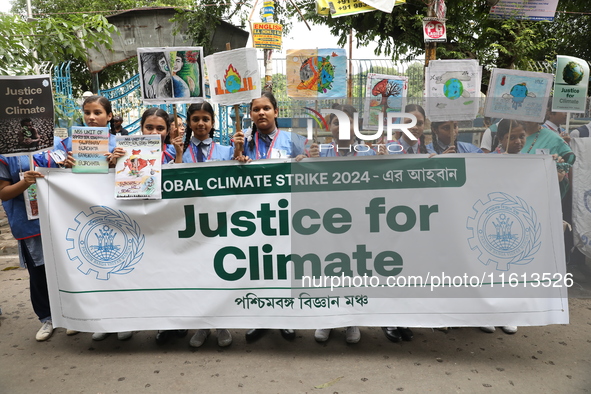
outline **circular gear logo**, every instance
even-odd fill
[[[536,211],[522,199],[505,193],[492,193],[488,195],[489,200],[484,203],[480,200],[473,205],[475,215],[467,218],[467,228],[472,235],[468,240],[471,250],[479,252],[478,260],[485,265],[492,263],[496,264],[496,269],[502,271],[508,271],[511,264],[523,265],[530,263],[540,247],[541,226],[537,221]]]
[[[80,212],[74,220],[77,224],[76,228],[69,228],[65,239],[73,246],[67,250],[70,260],[79,262],[78,270],[87,275],[94,271],[97,279],[108,280],[111,274],[127,274],[133,271],[134,267],[143,257],[142,249],[145,243],[145,237],[141,232],[139,225],[123,212],[115,210],[105,206],[92,206],[88,215],[84,212]]]

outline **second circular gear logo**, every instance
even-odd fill
[[[97,279],[108,280],[111,274],[127,274],[133,271],[134,267],[143,257],[142,249],[145,243],[145,237],[141,232],[140,226],[125,213],[105,206],[92,206],[88,215],[84,212],[80,212],[75,219],[78,224],[75,229],[69,228],[65,239],[71,242],[72,247],[67,250],[70,260],[79,262],[78,270],[87,275],[95,271]]]
[[[541,246],[541,226],[537,221],[536,211],[522,199],[505,193],[496,192],[488,194],[489,200],[484,203],[480,200],[473,205],[475,215],[467,218],[467,229],[471,231],[471,236],[468,240],[471,250],[480,252],[478,258],[483,265],[488,265],[492,262],[496,264],[496,270],[503,271],[508,271],[511,264],[523,265],[531,262]]]

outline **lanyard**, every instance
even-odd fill
[[[277,132],[270,145],[265,155],[264,159],[265,159],[269,157],[275,142],[281,130],[277,130]],[[255,140],[256,154],[256,160],[260,159],[259,144],[259,131],[258,133],[257,131]]]
[[[193,162],[197,163],[198,162],[197,157],[197,153],[196,149],[200,149],[198,146],[193,143],[191,145],[191,150],[190,150],[193,161]],[[215,146],[215,142],[211,141],[213,142],[210,145],[209,153],[206,160],[209,161],[211,160],[213,151],[214,151]]]

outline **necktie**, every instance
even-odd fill
[[[413,154],[414,152],[413,148],[411,145],[409,148],[409,154]]]
[[[259,137],[267,146],[271,144],[271,139],[269,135],[267,134],[260,133]]]
[[[202,148],[206,146],[205,145],[203,142],[200,142],[197,146],[197,161],[200,162],[204,162],[205,160],[205,159]]]

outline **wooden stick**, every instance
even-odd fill
[[[174,134],[171,133],[170,137],[171,141],[179,135],[179,128],[177,110],[176,103],[173,103],[173,113],[175,129]]]
[[[234,108],[235,116],[235,133],[241,132],[242,130],[241,126],[240,111],[240,104],[236,104],[232,107]],[[243,152],[243,148],[242,150],[236,150],[235,154],[235,158],[237,156],[241,156]],[[231,45],[228,41],[228,43],[226,43],[226,50],[231,50]]]

